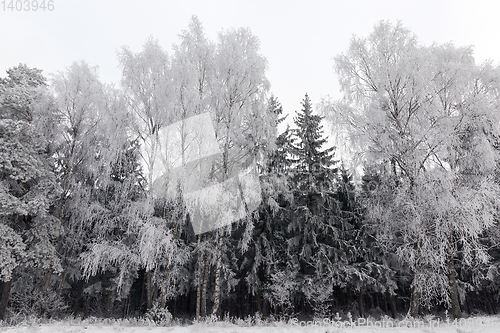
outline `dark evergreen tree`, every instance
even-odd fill
[[[268,173],[275,172],[273,173],[285,174],[289,171],[291,166],[292,166],[293,160],[291,156],[292,138],[292,131],[288,124],[286,129],[277,136],[275,143],[276,147],[270,153],[268,159]],[[273,115],[276,120],[276,130],[279,125],[285,121],[288,115],[282,116],[283,110],[281,104],[276,97],[272,96],[271,97],[268,102],[269,106],[268,107],[269,112]]]
[[[314,114],[307,93],[302,103],[303,108],[295,117],[294,122],[297,128],[292,131],[293,136],[289,152],[292,158],[291,171],[289,177],[290,185],[293,196],[288,211],[286,232],[287,258],[285,274],[293,279],[294,285],[290,294],[295,303],[295,311],[308,312],[312,311],[320,315],[327,315],[335,281],[340,281],[339,277],[342,258],[338,254],[338,209],[339,205],[334,192],[336,184],[337,170],[334,158],[334,147],[323,149],[328,139],[324,137],[321,123],[322,117]],[[284,283],[278,280],[277,283]]]
[[[245,284],[249,294],[240,295],[249,301],[253,299],[257,311],[267,315],[271,309],[281,313],[289,308],[292,300],[282,293],[283,282],[279,279],[290,275],[282,273],[286,270],[288,262],[286,236],[290,213],[289,209],[293,198],[288,173],[292,163],[290,151],[291,137],[291,131],[288,127],[283,133],[277,135],[273,149],[268,152],[265,167],[261,171],[260,175],[263,198],[253,232],[250,247],[241,257],[241,285]],[[276,133],[278,133],[278,126],[287,118],[283,115],[283,109],[277,98],[273,96],[268,100],[268,111],[273,119]]]
[[[379,176],[375,173],[367,173],[362,177],[361,192],[357,191],[351,174],[342,166],[340,170],[339,185],[336,192],[339,203],[339,220],[341,227],[339,231],[340,244],[343,246],[338,248],[343,254],[347,263],[342,277],[346,292],[357,296],[359,315],[365,318],[365,297],[381,297],[385,303],[389,303],[391,315],[395,316],[394,292],[397,287],[395,280],[395,273],[390,264],[396,262],[396,259],[376,242],[376,226],[369,224],[365,217],[365,210],[362,199],[377,190]]]
[[[325,190],[330,190],[334,187],[335,177],[338,170],[334,167],[338,161],[334,160],[334,153],[335,147],[323,149],[323,147],[327,142],[328,138],[323,136],[323,126],[320,124],[323,117],[313,114],[312,105],[307,93],[302,102],[302,108],[300,112],[299,111],[293,121],[297,128],[292,132],[295,136],[292,144],[291,151],[294,157],[296,174],[294,180],[299,184],[299,188],[311,189],[311,187],[318,191]]]

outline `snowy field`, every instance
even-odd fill
[[[66,332],[76,333],[80,332],[91,333],[112,333],[116,332],[131,333],[165,333],[169,332],[176,333],[208,332],[213,333],[217,332],[228,333],[283,333],[287,332],[294,333],[304,332],[323,333],[366,333],[370,332],[413,333],[500,333],[500,317],[477,317],[455,321],[444,322],[435,320],[425,322],[395,321],[374,321],[366,322],[362,319],[352,323],[344,323],[348,327],[338,327],[339,323],[300,322],[265,324],[249,326],[238,325],[225,322],[213,323],[199,323],[194,325],[161,327],[132,325],[122,322],[108,323],[102,322],[98,323],[71,321],[56,322],[49,324],[23,324],[11,327],[5,326],[0,326],[0,332],[13,333],[28,333],[35,332],[39,333]]]

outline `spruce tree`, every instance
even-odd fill
[[[302,102],[302,109],[297,114],[294,119],[294,123],[297,127],[294,131],[295,137],[292,144],[291,152],[294,156],[296,174],[294,179],[298,184],[301,189],[309,188],[318,191],[330,189],[333,187],[335,175],[338,169],[334,167],[337,162],[334,158],[334,153],[335,147],[321,149],[327,142],[327,137],[323,137],[323,126],[320,124],[323,117],[313,114],[311,102],[307,94]]]
[[[293,160],[290,154],[292,138],[292,131],[287,124],[287,128],[281,133],[277,137],[275,141],[275,149],[270,152],[268,158],[268,173],[286,174],[290,169],[291,165],[293,164]],[[283,109],[281,104],[275,96],[271,96],[268,101],[268,110],[272,117],[276,119],[275,123],[276,131],[279,125],[286,120],[288,115],[282,116]]]
[[[291,214],[287,228],[288,260],[288,266],[293,270],[287,274],[293,277],[297,285],[293,297],[300,300],[305,305],[309,304],[311,310],[318,315],[323,316],[329,311],[330,301],[333,291],[332,286],[339,283],[340,268],[345,260],[337,254],[338,232],[337,222],[338,218],[338,202],[335,196],[334,189],[336,184],[337,170],[334,158],[334,147],[322,149],[327,142],[327,138],[323,136],[323,129],[320,123],[323,117],[313,114],[311,102],[307,94],[302,102],[302,109],[294,119],[295,127],[290,152],[293,158],[291,181],[291,185],[293,193],[293,201],[290,208]]]
[[[259,262],[261,268],[250,270],[260,273],[258,279],[249,276],[245,279],[260,288],[257,292],[257,298],[260,299],[260,292],[266,301],[258,300],[258,307],[265,313],[267,303],[276,311],[280,311],[284,314],[290,312],[293,299],[293,291],[294,279],[290,277],[289,261],[287,254],[287,229],[290,218],[290,206],[292,205],[293,197],[289,174],[293,162],[291,154],[292,131],[288,125],[285,130],[277,135],[273,151],[269,151],[266,172],[261,173],[261,182],[263,198],[259,216],[259,220],[255,227],[253,236],[256,255],[252,255],[255,263]],[[277,98],[273,96],[268,101],[268,110],[275,121],[275,128],[278,133],[278,126],[286,120],[287,115],[283,116],[283,109]],[[285,276],[288,281],[282,281]]]

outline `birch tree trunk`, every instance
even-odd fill
[[[161,307],[162,309],[166,307],[166,294],[168,286],[168,281],[166,278],[161,289]]]
[[[202,279],[202,275],[203,257],[202,252],[200,248],[201,240],[201,235],[198,235],[198,262],[197,277],[196,275],[197,281],[197,293],[196,314],[196,320],[199,320],[200,316],[201,304]]]
[[[203,280],[202,285],[203,283],[201,302],[201,316],[204,317],[207,315],[206,307],[207,295],[208,277],[209,273],[208,256],[205,256],[205,258],[203,266]]]
[[[219,308],[221,295],[221,280],[222,258],[222,251],[223,233],[223,229],[219,229],[218,233],[217,254],[216,270],[215,283],[214,298],[214,302],[211,313],[212,316],[217,316]]]
[[[411,293],[410,306],[409,313],[411,317],[415,318],[419,316],[420,306],[420,294],[418,288],[416,284],[417,274],[414,274],[414,277],[413,282],[411,288]]]

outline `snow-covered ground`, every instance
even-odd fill
[[[366,333],[370,332],[413,333],[500,333],[500,317],[475,317],[459,322],[444,322],[435,320],[426,323],[420,322],[398,321],[394,322],[378,321],[348,323],[344,321],[344,328],[340,323],[318,322],[298,322],[255,325],[248,327],[225,322],[215,323],[202,323],[185,326],[156,327],[150,326],[135,326],[121,322],[111,323],[96,323],[69,321],[56,322],[49,324],[24,324],[12,327],[0,326],[0,332],[13,333],[57,333],[61,332],[68,333],[113,333],[117,332],[130,333],[183,333],[204,332],[217,333],[215,332],[230,333],[300,333],[304,332],[319,333]]]

